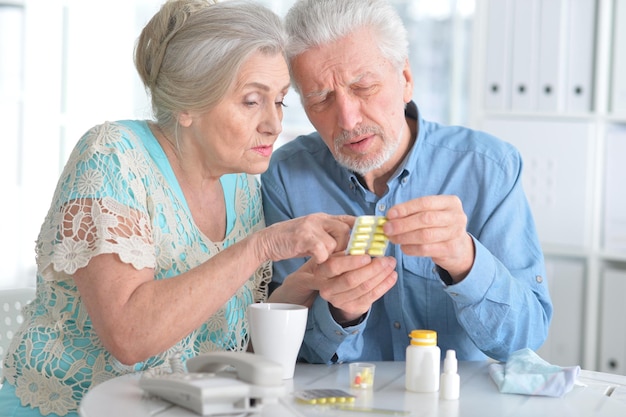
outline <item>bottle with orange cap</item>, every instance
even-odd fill
[[[428,393],[439,391],[441,359],[441,353],[440,349],[437,345],[437,333],[432,330],[425,330],[419,329],[411,331],[409,336],[411,339],[410,343],[406,350],[406,358],[405,385],[407,390],[422,393]]]

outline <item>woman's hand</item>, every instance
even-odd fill
[[[354,218],[350,216],[333,216],[325,214],[316,214],[272,225],[227,248],[197,267],[170,279],[155,280],[153,268],[137,270],[132,266],[123,262],[114,254],[103,254],[93,257],[87,266],[76,271],[73,277],[98,335],[106,349],[122,363],[130,365],[144,360],[169,348],[203,323],[221,307],[246,282],[259,266],[268,260],[278,260],[294,257],[312,256],[312,262],[324,262],[335,251],[345,250]]]
[[[354,223],[355,217],[347,215],[334,216],[322,213],[318,213],[276,223],[256,233],[258,247],[257,251],[260,255],[260,259],[276,261],[298,257],[311,257],[315,263],[323,263],[334,253],[345,249],[349,240],[351,227]]]

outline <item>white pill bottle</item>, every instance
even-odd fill
[[[410,343],[406,350],[406,357],[405,384],[406,390],[421,393],[430,393],[439,391],[441,359],[441,353],[440,349],[437,345],[437,333],[432,330],[423,330],[420,329],[411,331],[409,337],[411,338]]]

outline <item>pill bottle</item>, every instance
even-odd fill
[[[405,387],[409,391],[421,393],[430,393],[439,391],[441,359],[441,354],[440,349],[437,345],[437,333],[432,330],[414,330],[408,335],[411,339],[406,351]]]
[[[458,373],[458,363],[455,350],[449,349],[446,353],[443,366],[443,373],[441,374],[440,385],[440,398],[447,400],[455,400],[459,398],[460,390],[460,377]]]

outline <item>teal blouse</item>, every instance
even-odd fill
[[[12,385],[23,406],[38,407],[43,414],[52,412],[62,416],[75,411],[82,397],[91,386],[117,376],[138,371],[169,372],[181,366],[187,358],[205,352],[219,350],[246,350],[248,341],[246,306],[265,299],[267,284],[271,278],[271,264],[263,264],[224,306],[203,324],[165,352],[131,366],[123,365],[105,350],[94,330],[72,277],[76,270],[87,265],[91,258],[100,254],[114,254],[137,269],[154,268],[154,280],[169,279],[196,267],[225,248],[264,226],[258,178],[247,174],[232,174],[221,177],[227,211],[227,232],[224,241],[212,242],[195,225],[183,194],[165,154],[145,121],[106,122],[89,130],[76,145],[60,177],[50,209],[42,226],[36,247],[37,259],[37,297],[25,310],[25,322],[13,339],[4,362],[3,378]]]

